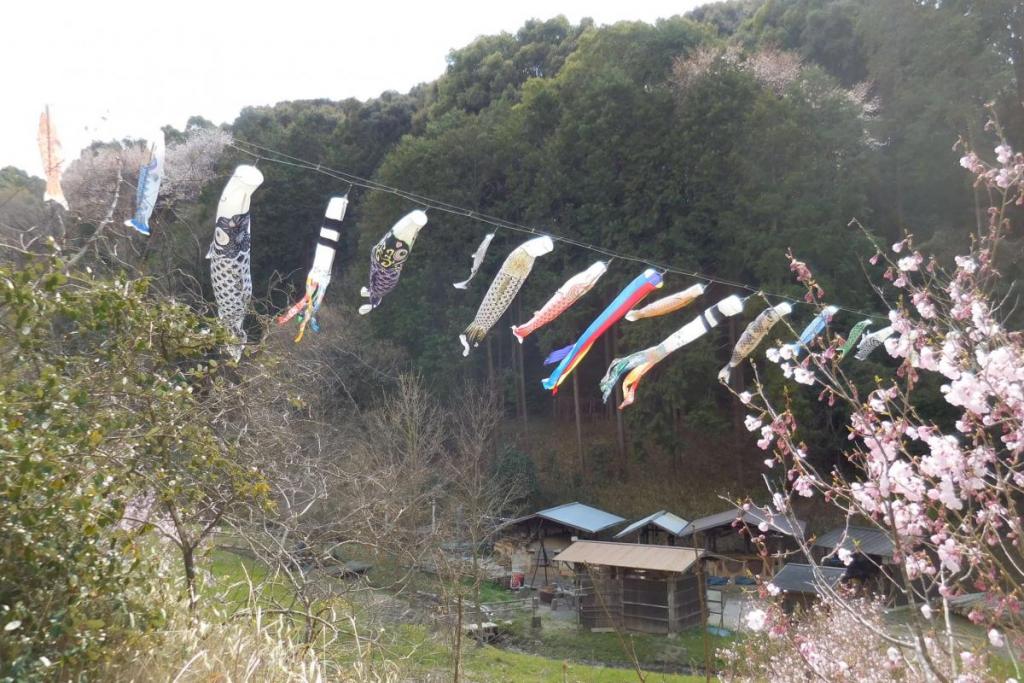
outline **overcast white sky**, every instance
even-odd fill
[[[7,3],[0,26],[0,46],[6,66],[0,108],[0,167],[13,164],[37,175],[42,171],[35,139],[40,110],[48,103],[68,161],[92,140],[142,136],[168,123],[181,129],[190,115],[199,114],[218,123],[233,120],[243,106],[310,98],[370,98],[386,90],[406,91],[415,84],[434,79],[443,72],[447,53],[481,35],[516,30],[528,19],[566,15],[574,24],[587,15],[601,25],[626,19],[649,21],[682,13],[709,0],[508,0],[504,2],[442,0],[433,2],[266,0],[178,0],[168,3],[119,0],[58,0]]]

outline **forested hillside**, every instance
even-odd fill
[[[813,267],[831,303],[870,313],[884,312],[862,269],[874,249],[850,221],[855,218],[886,244],[911,231],[926,248],[945,255],[963,244],[964,228],[983,223],[981,195],[957,169],[957,140],[986,141],[987,103],[992,102],[1011,140],[1022,138],[1019,60],[1011,61],[1020,41],[1003,20],[1013,3],[920,3],[883,0],[733,0],[656,23],[571,24],[563,18],[530,21],[514,34],[484,36],[450,53],[446,73],[406,94],[389,92],[367,102],[315,100],[248,108],[228,128],[233,138],[524,225],[679,269],[799,297],[784,260],[790,247]],[[394,195],[354,187],[327,307],[338,327],[363,336],[370,356],[384,345],[447,399],[458,402],[457,378],[490,379],[502,386],[509,416],[527,425],[509,443],[539,464],[565,462],[581,495],[608,478],[626,474],[663,482],[660,473],[711,469],[740,490],[754,480],[736,407],[714,379],[743,324],[735,320],[660,366],[641,388],[638,402],[619,416],[599,399],[598,381],[611,358],[654,344],[685,321],[676,316],[614,327],[577,371],[578,379],[553,398],[540,387],[547,352],[568,344],[643,265],[619,258],[591,294],[520,347],[504,330],[530,316],[565,279],[595,261],[597,254],[563,244],[541,260],[518,298],[481,347],[465,360],[457,340],[506,254],[526,236],[500,228],[479,275],[465,292],[450,285],[463,277],[476,244],[492,227],[475,220],[433,211],[395,291],[367,320],[354,315],[371,247],[399,216],[417,206]],[[275,314],[301,286],[326,198],[350,189],[345,182],[302,168],[266,163],[266,182],[253,206],[253,277],[262,312]],[[165,227],[141,257],[158,269],[181,271],[208,289],[204,249],[218,184],[208,184],[200,201],[157,213]],[[819,426],[811,456],[827,461],[845,436],[835,430],[843,415],[811,412],[812,397],[798,393],[792,399]],[[361,400],[374,400],[374,379],[344,367]],[[218,162],[221,178],[234,163],[252,159],[230,148]],[[10,224],[28,221],[22,196],[7,209]],[[678,291],[697,280],[668,274],[663,292]],[[706,301],[740,290],[712,282]],[[7,171],[2,186],[16,189],[28,182]],[[844,310],[834,323],[848,329],[858,316]],[[869,362],[853,370],[868,379],[877,369]],[[580,444],[574,434],[577,413],[586,429]],[[798,308],[792,325],[800,327],[811,314]],[[189,129],[213,126],[197,117]],[[736,372],[735,389],[751,379]],[[1015,274],[1018,257],[1006,265]]]
[[[486,36],[450,53],[447,73],[407,94],[388,93],[368,103],[309,101],[245,110],[231,128],[237,138],[508,220],[680,268],[795,295],[783,255],[791,246],[814,267],[831,300],[843,306],[878,313],[884,305],[873,296],[861,267],[873,248],[848,222],[855,217],[886,243],[909,231],[942,254],[962,245],[964,229],[981,221],[974,189],[957,168],[957,139],[984,140],[985,103],[994,100],[1011,137],[1020,135],[1022,116],[1014,101],[1019,80],[1007,58],[1012,42],[992,3],[944,3],[939,8],[911,2],[801,0],[717,3],[656,24],[572,25],[562,18],[530,22],[514,34]],[[403,274],[401,285],[369,319],[373,336],[395,344],[430,383],[444,391],[453,376],[494,377],[505,385],[510,415],[525,416],[530,433],[555,436],[560,423],[572,431],[573,397],[568,384],[555,400],[539,387],[545,354],[568,343],[642,266],[618,259],[594,292],[521,348],[502,330],[529,317],[561,282],[593,262],[595,254],[562,245],[542,259],[514,305],[480,350],[463,360],[457,340],[503,258],[525,236],[499,229],[481,273],[466,292],[450,287],[466,271],[470,255],[490,225],[433,211]],[[638,403],[624,412],[624,451],[615,456],[615,418],[600,402],[597,383],[611,357],[656,343],[683,321],[675,317],[641,325],[619,324],[579,369],[579,399],[588,427],[583,450],[605,450],[621,470],[636,462],[641,470],[710,460],[732,473],[737,447],[722,448],[736,433],[731,404],[714,379],[737,333],[736,323],[667,362],[643,385]],[[298,287],[323,199],[346,186],[305,170],[270,166],[266,191],[254,210],[260,235],[253,248],[258,283],[279,270]],[[395,219],[415,206],[391,195],[354,189],[340,269],[343,274],[328,304],[349,322],[366,272],[368,250]],[[827,458],[837,416],[818,415],[821,436],[814,455]],[[693,281],[669,275],[664,292],[679,290]],[[705,297],[711,301],[731,290],[715,284]],[[835,322],[845,328],[857,321],[845,312]],[[797,311],[795,327],[810,316]],[[535,449],[554,448],[538,438]]]

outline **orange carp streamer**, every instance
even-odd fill
[[[63,160],[62,151],[55,127],[50,116],[49,107],[46,107],[40,118],[37,138],[46,182],[44,201],[53,201],[61,205],[66,211],[69,207],[60,183]]]
[[[602,261],[597,261],[587,269],[567,280],[545,304],[525,323],[512,328],[513,333],[520,344],[529,335],[554,320],[569,308],[593,287],[607,270],[607,264]]]
[[[702,284],[696,284],[684,290],[661,298],[641,308],[629,311],[624,318],[628,321],[632,321],[669,314],[687,306],[703,294],[706,287]]]

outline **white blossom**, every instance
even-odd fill
[[[767,616],[763,609],[755,609],[748,613],[745,617],[746,626],[752,631],[757,632],[763,630],[767,622]]]

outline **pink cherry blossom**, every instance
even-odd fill
[[[1001,164],[1005,165],[1010,163],[1013,158],[1013,150],[1009,145],[1001,144],[994,149],[997,156],[997,161]]]
[[[969,275],[974,274],[977,270],[977,263],[970,256],[956,256],[954,260],[959,269],[964,273]]]
[[[806,475],[800,475],[793,483],[794,490],[797,491],[800,496],[805,497],[810,497],[813,495],[814,487],[814,482],[812,478]]]
[[[925,292],[915,292],[912,297],[912,301],[920,314],[924,319],[931,319],[936,317],[937,313],[937,309]]]
[[[815,376],[813,372],[801,366],[796,366],[793,371],[793,377],[796,382],[808,385],[814,384],[815,380]]]
[[[991,645],[996,648],[1001,648],[1005,646],[1005,640],[1002,634],[997,629],[993,628],[988,631],[988,639]]]
[[[767,616],[763,609],[755,609],[745,615],[745,623],[748,629],[755,632],[763,630],[767,623]]]
[[[829,408],[846,406],[845,447],[839,455],[803,441],[789,391],[777,399],[759,388],[740,400],[764,411],[761,418],[749,416],[744,423],[759,434],[757,446],[772,453],[765,466],[780,465],[789,485],[773,492],[771,509],[776,514],[793,515],[803,508],[802,498],[817,495],[851,519],[869,520],[894,542],[893,561],[904,569],[890,573],[893,588],[915,602],[922,595],[952,599],[966,592],[982,593],[985,605],[974,608],[968,618],[988,629],[990,646],[1003,648],[1008,640],[995,624],[1019,625],[1024,609],[1016,592],[1020,577],[1006,569],[1023,560],[1024,524],[1017,502],[1024,493],[1024,335],[1006,326],[1015,302],[1004,297],[1008,284],[999,269],[1013,249],[999,244],[1007,234],[1019,234],[1019,216],[1005,209],[1015,203],[1024,205],[1024,157],[1001,143],[991,163],[968,150],[959,162],[994,201],[988,212],[988,228],[973,237],[969,252],[955,257],[950,265],[917,251],[910,236],[891,247],[900,258],[886,270],[879,294],[891,306],[888,317],[894,333],[884,343],[893,372],[857,379],[833,352],[843,340],[831,340],[821,352],[810,348],[798,363],[787,345],[768,349],[767,355],[788,379],[822,386],[817,398]],[[897,648],[877,640],[868,650],[884,655],[884,666],[857,670],[855,658],[821,632],[801,628],[774,607],[765,607],[764,636],[749,635],[746,646],[755,651],[761,639],[775,643],[764,654],[761,679],[819,679],[884,680],[884,676],[908,679],[987,680],[985,653],[950,651],[946,619],[934,619],[933,608],[926,604],[910,613],[922,630],[920,640],[902,640]],[[789,252],[790,268],[812,299],[821,295],[809,266]],[[820,618],[839,620],[850,611],[836,608]],[[842,563],[851,562],[854,552],[845,547],[836,553]],[[779,670],[780,662],[792,662],[796,669]],[[848,596],[829,598],[853,605]],[[861,618],[872,610],[861,603]]]
[[[898,260],[897,265],[900,271],[907,272],[913,272],[918,270],[920,265],[924,261],[921,253],[915,252],[913,254]]]

